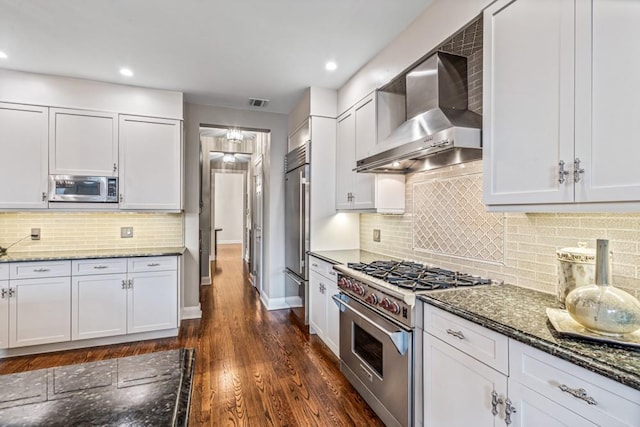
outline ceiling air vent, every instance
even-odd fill
[[[266,107],[266,106],[269,101],[270,100],[265,99],[253,98],[249,98],[249,105],[253,106],[254,107]]]

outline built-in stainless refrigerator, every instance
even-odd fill
[[[308,280],[309,276],[308,269],[309,232],[310,166],[310,140],[287,154],[285,160],[285,263],[286,267],[285,274],[285,284],[286,300],[290,307],[293,314],[304,324],[308,324],[308,303],[309,299]]]

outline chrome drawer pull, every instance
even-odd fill
[[[466,338],[465,337],[462,332],[463,331],[455,331],[451,329],[448,329],[446,330],[447,334],[451,335],[457,338],[462,340]]]
[[[313,268],[314,267],[318,267],[318,264],[316,263],[312,263]]]
[[[504,403],[503,399],[498,397],[497,391],[493,390],[491,394],[492,398],[491,403],[492,409],[492,413],[494,416],[498,415],[498,411],[497,406]]]
[[[8,292],[7,289],[3,289],[5,288],[1,289],[0,294],[0,298],[5,299],[7,295]]]
[[[34,269],[33,272],[47,272],[51,270],[47,268],[37,268],[39,269]]]
[[[98,265],[93,267],[95,269],[105,269],[109,267],[105,265]]]
[[[160,266],[160,263],[150,263],[146,265],[149,267],[153,267]]]
[[[511,400],[508,397],[505,401],[505,423],[508,427],[512,422],[511,417],[511,415],[517,413],[516,409],[512,404]]]
[[[588,395],[585,389],[581,388],[575,389],[569,388],[567,385],[563,384],[558,387],[562,391],[570,394],[575,397],[584,401],[591,405],[597,405],[597,401],[593,398]]]

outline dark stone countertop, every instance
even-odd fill
[[[150,426],[187,426],[195,357],[194,349],[178,349],[128,357],[51,368],[0,376],[0,425],[20,426],[121,425]]]
[[[394,260],[399,261],[400,259],[376,253],[355,249],[350,250],[320,251],[309,251],[308,254],[333,264],[346,264],[350,262],[357,262],[370,263],[379,260]]]
[[[557,333],[549,321],[545,311],[547,307],[560,308],[554,295],[511,285],[494,285],[456,290],[433,291],[419,297],[422,301],[498,332],[509,337],[539,349],[633,388],[640,390],[640,351],[636,349],[563,336]]]
[[[109,249],[81,250],[47,251],[19,252],[12,253],[11,251],[7,254],[0,257],[0,263],[15,262],[38,261],[85,259],[118,258],[131,257],[166,256],[174,256],[183,255],[185,251],[185,247],[157,247],[155,248],[133,248],[123,249],[119,248]]]

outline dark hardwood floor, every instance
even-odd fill
[[[249,426],[383,426],[381,422],[339,371],[338,361],[328,348],[316,337],[294,323],[287,309],[269,312],[262,307],[258,294],[248,281],[246,268],[240,257],[240,245],[220,245],[216,262],[212,263],[213,285],[201,288],[202,319],[183,321],[179,338],[147,341],[7,359],[0,361],[0,375],[30,370],[139,354],[183,347],[196,348],[196,364],[190,415],[190,426],[214,425]]]

